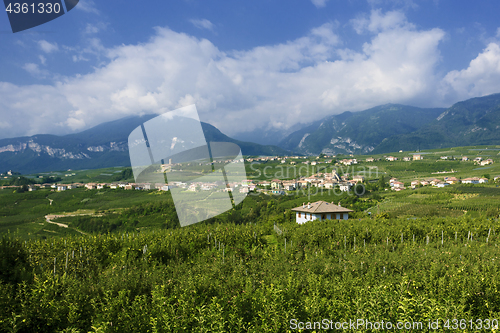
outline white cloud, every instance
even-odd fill
[[[46,59],[43,55],[39,55],[39,58],[42,65],[45,65],[46,63]]]
[[[190,21],[193,25],[197,27],[197,28],[210,30],[213,31],[214,27],[213,23],[206,19],[191,19]]]
[[[83,11],[88,13],[99,14],[99,10],[95,7],[95,4],[93,0],[80,0],[78,4],[75,8],[76,8]]]
[[[148,42],[105,48],[97,38],[90,43],[86,54],[80,49],[80,56],[95,53],[107,62],[89,74],[66,78],[51,85],[18,86],[0,82],[0,108],[3,120],[12,126],[1,131],[3,137],[43,133],[65,133],[90,127],[106,121],[129,115],[155,112],[160,113],[193,103],[197,105],[202,120],[210,122],[229,135],[259,127],[288,127],[298,122],[304,123],[348,110],[355,111],[390,102],[412,104],[417,101],[428,106],[442,105],[452,90],[460,93],[473,82],[476,86],[473,91],[465,90],[465,94],[480,95],[493,90],[500,91],[498,84],[500,49],[497,44],[492,44],[472,62],[468,69],[449,73],[444,79],[436,73],[436,66],[441,60],[439,45],[446,33],[440,29],[420,30],[409,23],[404,15],[398,12],[373,11],[358,27],[362,33],[367,33],[370,38],[359,51],[345,48],[333,22],[313,29],[305,36],[280,44],[256,47],[245,51],[222,52],[208,40],[196,38],[164,28],[157,28],[154,36]],[[39,70],[38,66],[28,65],[25,69],[34,73]],[[448,90],[444,91],[444,81]]]
[[[477,57],[470,62],[468,68],[461,70],[455,70],[448,73],[445,77],[442,84],[442,93],[452,99],[458,96],[462,99],[496,93],[500,92],[500,47],[499,43],[490,43]]]
[[[39,68],[38,64],[31,63],[27,63],[23,65],[22,68],[32,75],[38,78],[44,78],[50,73],[46,70],[42,69]]]
[[[57,43],[52,43],[48,42],[45,40],[40,40],[39,42],[38,40],[38,45],[43,52],[47,53],[51,53],[59,50]]]
[[[353,27],[358,34],[361,34],[365,32],[376,33],[383,31],[391,29],[403,29],[410,30],[415,28],[413,24],[411,24],[407,21],[406,17],[403,12],[397,11],[390,11],[384,14],[383,14],[380,9],[377,10],[372,10],[370,16],[362,15],[357,18],[350,21]]]
[[[107,23],[100,22],[94,23],[96,24],[87,23],[84,30],[83,31],[84,34],[95,34],[106,29],[108,25]]]
[[[317,8],[321,8],[326,6],[326,2],[329,0],[311,0],[311,1]]]

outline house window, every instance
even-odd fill
[[[298,218],[301,218],[301,213],[299,211],[298,215]]]
[[[325,220],[326,218],[326,214],[323,214],[322,216],[322,220]]]

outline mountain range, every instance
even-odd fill
[[[388,104],[357,112],[346,112],[336,115],[329,116],[300,128],[288,135],[286,132],[258,131],[254,133],[241,133],[236,137],[249,139],[258,134],[262,139],[260,143],[272,138],[277,145],[264,145],[230,138],[208,123],[201,123],[207,142],[233,142],[240,146],[244,155],[287,155],[291,154],[316,155],[321,153],[332,154],[370,154],[387,153],[400,150],[411,151],[458,146],[500,144],[500,93],[455,103],[450,108],[421,108],[397,104]],[[128,136],[134,128],[158,115],[153,114],[141,116],[132,116],[101,124],[82,132],[63,136],[49,135],[38,135],[27,137],[0,139],[0,171],[14,170],[23,173],[31,173],[58,170],[96,168],[130,165],[128,150]]]
[[[354,113],[348,111],[338,115],[329,116],[307,127],[293,133],[279,143],[280,147],[307,155],[324,153],[329,154],[365,154],[371,152],[386,139],[396,135],[414,132],[438,117],[446,109],[427,109],[395,104],[389,104]]]
[[[459,146],[500,144],[500,93],[487,96],[475,98],[457,103],[448,108],[423,108],[394,104],[390,104],[379,106],[360,112],[345,112],[341,114],[326,117],[289,135],[277,145],[282,148],[306,155],[323,153],[338,154],[370,154],[387,153],[402,150],[408,151]]]
[[[87,130],[78,133],[61,136],[43,134],[26,137],[0,139],[0,171],[12,170],[23,174],[49,171],[75,169],[102,168],[116,166],[130,166],[130,160],[128,150],[128,135],[137,127],[158,115],[156,113],[142,116],[131,116],[109,122],[103,123]],[[276,146],[264,145],[236,140],[225,135],[212,125],[202,122],[202,127],[207,142],[233,142],[240,147],[244,155],[285,155],[291,153]]]

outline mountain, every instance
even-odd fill
[[[49,135],[36,135],[29,137],[24,137],[0,139],[0,171],[13,170],[24,174],[57,170],[101,168],[116,166],[130,166],[130,160],[128,152],[128,136],[136,127],[158,115],[156,114],[140,116],[131,116],[98,125],[90,129],[77,133],[63,136]],[[263,145],[235,140],[225,135],[212,125],[202,122],[202,128],[208,142],[232,142],[239,145],[244,155],[285,155],[290,152],[275,146]]]
[[[243,141],[252,142],[264,145],[273,145],[281,141],[286,137],[292,133],[306,127],[310,126],[312,124],[306,124],[298,123],[287,129],[280,129],[272,127],[262,128],[257,128],[251,131],[247,132],[241,132],[231,136],[238,140]]]
[[[372,152],[385,140],[395,135],[411,133],[436,119],[446,109],[440,108],[421,108],[396,104],[389,104],[354,113],[347,111],[338,115],[329,116],[291,134],[278,144],[282,148],[308,155],[324,153],[331,154],[362,154]]]
[[[401,133],[392,137],[387,139],[374,149],[373,153],[381,153],[400,150],[411,150],[441,148],[457,146],[500,144],[500,93],[487,96],[475,98],[457,103],[442,112],[437,118],[415,131],[410,133]]]

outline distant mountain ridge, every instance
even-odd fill
[[[36,135],[29,137],[24,137],[0,139],[0,171],[14,170],[24,174],[57,170],[101,168],[116,166],[130,166],[130,160],[128,150],[128,135],[138,126],[158,115],[151,114],[142,116],[131,116],[104,123],[78,133],[61,136],[51,135]],[[244,155],[284,155],[290,152],[275,146],[267,146],[235,140],[225,135],[212,125],[202,122],[202,128],[208,142],[232,142],[240,146]]]
[[[278,146],[308,155],[324,153],[329,154],[364,154],[372,152],[385,140],[397,134],[404,134],[413,132],[435,119],[444,112],[445,108],[421,108],[396,104],[388,104],[353,113],[348,111],[341,114],[326,117],[307,127],[293,133],[280,142]]]
[[[441,148],[457,146],[500,144],[500,93],[482,97],[474,98],[464,101],[456,103],[452,106],[440,114],[437,118],[413,132],[409,133],[403,133],[392,137],[381,143],[374,151],[374,153],[382,153],[401,149],[405,150],[426,149]]]

